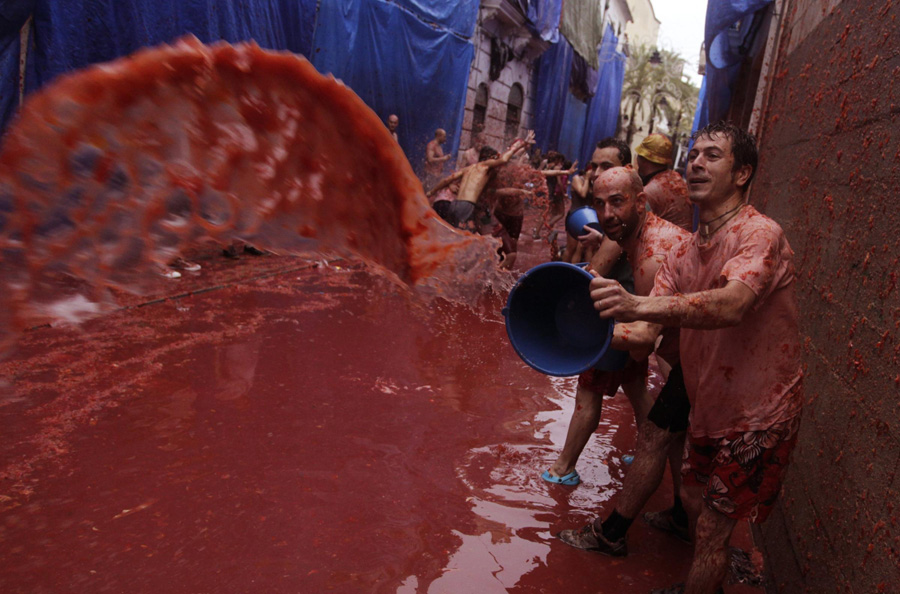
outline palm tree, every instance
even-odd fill
[[[649,113],[649,133],[653,133],[653,127],[657,121],[657,113],[665,117],[669,133],[673,136],[678,136],[689,131],[699,91],[682,73],[686,62],[678,53],[670,50],[660,50],[651,46],[640,45],[631,49],[626,68],[622,99],[623,114],[622,119],[627,120],[626,135],[626,142],[630,145],[637,130],[636,117],[645,122]]]

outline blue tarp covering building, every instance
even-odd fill
[[[712,122],[716,122],[726,117],[731,103],[735,84],[741,69],[744,53],[756,31],[751,25],[751,20],[746,17],[766,8],[773,0],[710,0],[707,7],[705,30],[705,45],[707,53],[707,66],[699,97],[693,125],[695,131]],[[738,21],[742,21],[739,27],[733,27]]]
[[[230,3],[212,0],[30,0],[0,0],[0,66],[2,70],[0,93],[0,123],[5,128],[18,96],[19,48],[19,30],[30,15],[32,21],[25,88],[27,92],[38,89],[59,75],[94,63],[108,61],[129,54],[142,47],[173,41],[186,34],[192,34],[205,42],[254,40],[265,48],[287,50],[308,55],[312,46],[317,0],[248,0]]]
[[[544,151],[555,150],[562,152],[570,159],[578,159],[582,164],[588,161],[597,141],[615,134],[624,80],[625,56],[617,50],[618,40],[612,28],[608,26],[597,54],[600,67],[589,90],[593,94],[585,101],[576,97],[571,91],[573,66],[578,58],[569,42],[563,37],[540,57],[537,69],[537,93],[535,97],[535,133],[538,146]]]
[[[479,0],[448,2],[439,0],[244,0],[237,2],[207,0],[0,0],[0,80],[0,123],[5,128],[18,102],[20,27],[32,16],[25,91],[36,90],[61,74],[99,62],[112,60],[141,48],[171,41],[190,33],[205,42],[254,40],[264,48],[292,51],[307,56],[319,70],[343,80],[384,119],[393,110],[401,116],[400,140],[414,166],[423,160],[424,146],[438,126],[449,130],[454,141],[462,121],[468,73],[474,51],[470,38],[476,25]]]
[[[454,5],[454,11],[443,10],[432,15],[442,21],[424,22],[418,14],[397,5],[378,0],[334,0],[323,2],[319,12],[311,61],[320,72],[333,74],[347,84],[384,120],[390,113],[397,113],[401,123],[398,132],[400,143],[417,173],[421,175],[426,145],[438,127],[448,131],[448,143],[443,150],[450,155],[457,152],[465,105],[468,76],[474,54],[474,46],[468,38],[460,36],[459,31],[472,33],[477,18],[478,2],[443,3],[435,1],[430,3],[442,6]],[[418,4],[420,11],[425,2],[399,4]]]
[[[19,86],[20,30],[30,17],[24,92],[37,90],[60,75],[92,64],[113,60],[143,47],[167,43],[191,33],[204,42],[253,40],[266,49],[286,50],[307,56],[320,72],[332,74],[353,89],[382,119],[395,112],[400,118],[399,140],[415,170],[421,174],[425,146],[439,127],[449,132],[445,153],[456,153],[463,120],[469,74],[475,52],[472,40],[478,17],[480,0],[243,0],[226,2],[215,0],[0,0],[0,128],[5,128],[18,103]],[[600,71],[592,71],[589,98],[576,99],[568,89],[573,61],[585,62],[559,33],[562,0],[515,0],[532,32],[543,39],[556,42],[541,60],[535,101],[538,138],[543,148],[561,147],[571,158],[585,159],[597,138],[614,133],[625,58],[615,51],[617,39],[609,28],[600,51]]]

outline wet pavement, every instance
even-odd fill
[[[627,468],[620,459],[634,444],[631,408],[622,394],[605,402],[604,419],[578,465],[584,483],[574,488],[545,484],[539,477],[562,446],[574,401],[574,378],[548,378],[523,365],[508,343],[499,311],[502,295],[486,295],[479,309],[441,299],[421,300],[360,263],[320,256],[243,258],[235,263],[213,255],[201,259],[203,270],[173,281],[159,297],[122,297],[124,308],[78,327],[36,328],[23,335],[16,353],[0,364],[0,376],[9,381],[0,394],[0,550],[1,592],[572,592],[644,592],[684,579],[691,547],[636,522],[629,535],[629,557],[613,559],[570,549],[552,535],[607,511]],[[529,239],[526,225],[517,268],[522,270],[547,259],[547,244]],[[672,500],[668,477],[647,508],[662,509]],[[730,587],[728,594],[760,591]]]

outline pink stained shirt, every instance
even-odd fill
[[[792,251],[780,226],[748,204],[702,245],[696,232],[683,248],[672,253],[658,272],[652,294],[662,296],[694,293],[723,287],[731,280],[742,282],[756,294],[756,301],[737,326],[713,330],[681,328],[680,351],[686,386],[692,404],[690,433],[695,436],[722,437],[729,433],[755,431],[765,429],[800,412],[800,391],[789,391],[801,378],[798,310],[794,292],[795,276]]]
[[[622,242],[621,244],[632,267],[634,279],[635,293],[644,296],[649,295],[654,285],[654,279],[658,270],[666,260],[669,253],[679,248],[692,237],[687,231],[648,212],[638,233]],[[656,350],[657,354],[665,359],[669,364],[674,365],[679,362],[679,328],[665,328],[663,334],[663,340]]]
[[[653,176],[643,190],[653,213],[662,218],[688,231],[692,231],[693,223],[693,207],[689,199],[689,193],[686,183],[679,173],[672,170],[665,170]]]

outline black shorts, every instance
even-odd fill
[[[438,200],[433,203],[432,207],[439,216],[444,220],[449,222],[450,212],[450,206],[453,202],[446,200]]]
[[[448,215],[447,220],[450,224],[460,228],[465,227],[468,222],[473,220],[476,214],[475,209],[475,204],[468,201],[456,200],[451,202],[447,209]]]
[[[524,216],[522,215],[509,215],[495,211],[494,216],[497,220],[506,230],[509,235],[512,239],[517,239],[520,237],[523,224]]]
[[[657,426],[671,433],[676,433],[684,431],[688,428],[691,405],[685,387],[682,369],[680,365],[676,365],[671,371],[667,380],[649,413],[647,418]]]

